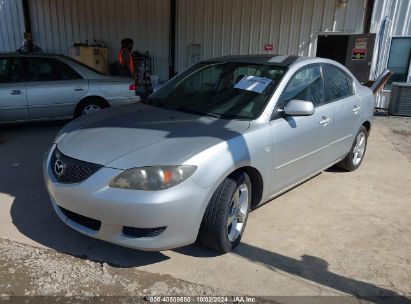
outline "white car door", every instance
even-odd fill
[[[331,135],[332,137],[329,152],[335,160],[346,155],[349,151],[354,141],[354,139],[360,127],[361,107],[361,99],[355,94],[353,86],[353,79],[341,69],[335,66],[328,64],[324,64],[323,69],[325,84],[325,102],[332,105],[334,109],[334,122]]]
[[[286,188],[291,186],[314,173],[323,169],[330,161],[330,157],[328,151],[328,146],[330,142],[333,122],[333,109],[331,104],[324,104],[324,90],[323,79],[320,64],[302,68],[293,76],[284,90],[280,98],[274,111],[273,118],[270,124],[273,138],[273,174],[271,182],[271,196],[275,195]],[[314,114],[310,116],[287,116],[280,111],[286,103],[292,99],[296,99],[314,102],[315,110]]]
[[[31,57],[28,61],[27,103],[31,119],[56,118],[71,117],[75,110],[77,104],[86,94],[88,90],[88,80],[84,78],[72,68],[65,63],[55,58],[41,57]]]
[[[18,57],[11,57],[7,58],[0,58],[0,122],[26,120],[29,118],[26,96],[26,87],[23,72],[23,59]]]

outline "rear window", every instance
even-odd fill
[[[104,76],[105,74],[87,65],[72,58],[68,57],[63,57],[67,60],[69,60],[75,63],[76,64],[80,65],[85,68],[90,70],[97,74],[102,75]]]

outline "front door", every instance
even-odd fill
[[[23,70],[23,59],[16,57],[11,57],[7,58],[0,58],[0,122],[26,120],[29,118],[26,96],[26,88]]]
[[[28,65],[27,99],[30,116],[32,119],[55,118],[71,117],[75,110],[77,104],[88,91],[88,81],[82,78],[76,71],[66,64],[58,59],[52,58],[33,57],[28,60]]]
[[[271,123],[271,127],[273,139],[273,170],[271,186],[271,196],[273,196],[286,188],[291,186],[314,173],[320,171],[331,162],[330,156],[328,154],[328,147],[331,135],[331,130],[333,123],[333,110],[331,104],[324,104],[324,87],[322,73],[320,65],[313,65],[301,69],[295,74],[286,87],[280,98],[276,107],[275,111],[280,111],[277,115],[275,112]],[[305,100],[313,102],[315,109],[315,113],[310,116],[286,116],[280,112],[282,108],[291,99]]]

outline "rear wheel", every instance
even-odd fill
[[[76,118],[94,113],[100,110],[108,107],[107,103],[97,98],[89,98],[80,102],[75,111],[74,116]]]
[[[367,146],[368,134],[367,130],[363,125],[357,134],[356,138],[352,147],[350,151],[343,161],[337,164],[338,167],[347,171],[353,171],[359,168],[364,158]]]
[[[199,234],[199,241],[207,247],[221,253],[225,253],[230,251],[237,246],[240,241],[245,228],[250,208],[251,198],[251,184],[248,175],[244,173],[236,173],[223,181],[214,194],[210,201],[205,213]]]

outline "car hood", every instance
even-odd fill
[[[212,146],[240,135],[249,128],[250,123],[246,121],[226,120],[168,110],[139,103],[103,110],[89,116],[75,120],[62,129],[56,139],[57,148],[67,156],[77,159],[119,169],[127,169],[140,166],[182,164],[190,157]]]

